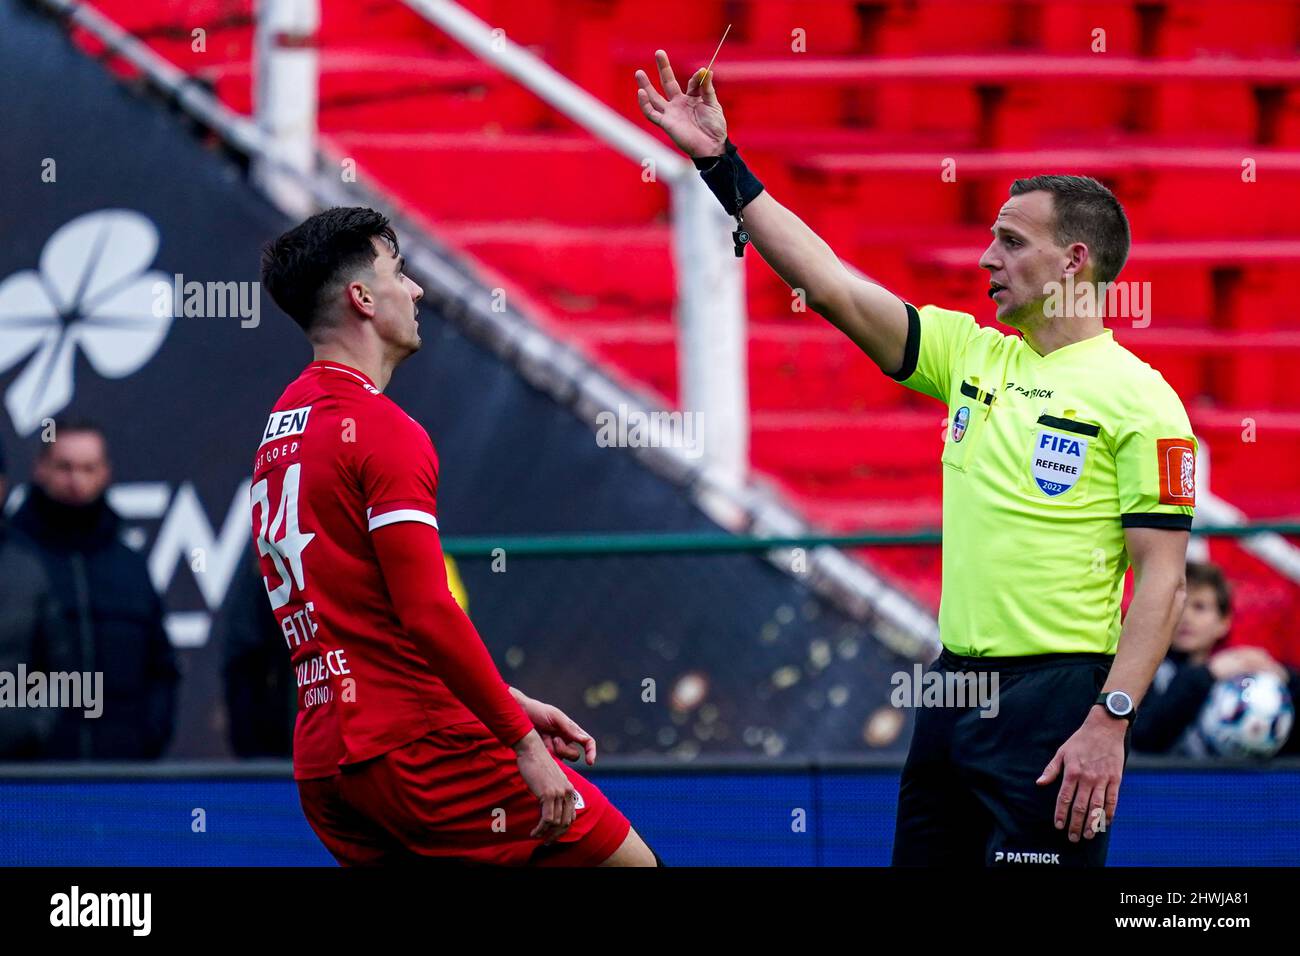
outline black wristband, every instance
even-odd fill
[[[724,142],[724,152],[721,156],[696,158],[693,161],[706,185],[719,201],[728,214],[735,216],[764,190],[764,186],[751,172],[740,157],[736,146],[729,139]]]

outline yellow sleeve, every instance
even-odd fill
[[[954,370],[968,343],[980,328],[972,315],[928,305],[919,310],[905,302],[909,320],[909,328],[903,366],[890,376],[905,386],[944,402],[948,401]]]
[[[1133,407],[1121,426],[1116,442],[1116,471],[1121,520],[1124,527],[1145,527],[1190,530],[1195,507],[1197,442],[1180,399],[1162,378],[1157,380],[1130,403]]]
[[[444,560],[449,589],[455,601],[468,616],[469,610],[468,596],[455,561],[451,556],[444,553]]]

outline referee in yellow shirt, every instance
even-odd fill
[[[943,455],[943,577],[939,624],[943,650],[932,671],[997,679],[997,711],[972,705],[920,709],[900,786],[894,865],[1104,865],[1134,715],[1166,651],[1183,603],[1185,555],[1194,507],[1196,444],[1179,398],[1158,373],[1115,342],[1097,307],[1070,308],[1060,294],[1115,281],[1129,252],[1130,232],[1121,204],[1100,182],[1081,176],[1039,176],[1014,182],[978,265],[988,271],[997,319],[1021,332],[1016,337],[978,326],[972,316],[929,306],[917,309],[883,288],[849,274],[829,245],[763,189],[731,144],[710,75],[699,70],[682,90],[663,51],[656,52],[661,93],[642,70],[636,73],[639,107],[693,159],[707,185],[737,221],[736,251],[751,242],[774,270],[893,379],[946,403],[950,414]],[[1122,580],[1131,561],[1137,589],[1121,628]]]

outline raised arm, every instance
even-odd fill
[[[750,241],[772,268],[792,289],[801,290],[809,306],[843,332],[886,373],[895,373],[903,365],[908,329],[907,312],[900,298],[882,287],[853,275],[824,240],[765,190],[753,197],[753,190],[763,188],[753,180],[739,204]],[[707,182],[721,180],[730,185],[732,172],[744,176],[743,165],[733,149],[729,151],[725,118],[714,90],[712,72],[696,71],[683,92],[674,75],[665,51],[655,51],[662,94],[641,69],[636,72],[638,103],[643,113],[701,168]],[[734,216],[737,204],[725,189],[719,199]]]

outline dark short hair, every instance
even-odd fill
[[[325,302],[360,270],[372,268],[377,257],[373,239],[381,238],[397,253],[397,237],[387,218],[375,210],[363,207],[335,207],[312,216],[266,245],[262,251],[261,268],[262,283],[274,302],[306,331],[311,331]]]
[[[1223,571],[1216,565],[1208,563],[1188,562],[1186,566],[1186,587],[1189,591],[1192,587],[1207,587],[1213,589],[1220,617],[1228,617],[1232,612],[1231,590]]]
[[[88,418],[61,417],[53,419],[54,442],[41,442],[37,455],[38,460],[47,457],[60,437],[71,434],[93,434],[98,436],[104,448],[106,458],[108,447],[107,438],[103,429],[98,423]]]
[[[1088,246],[1094,266],[1094,279],[1099,282],[1111,282],[1117,277],[1126,261],[1131,243],[1130,227],[1122,206],[1114,194],[1102,183],[1091,177],[1075,175],[1040,175],[1013,181],[1009,195],[1016,196],[1035,191],[1045,191],[1053,196],[1056,242],[1062,246],[1081,241]]]

